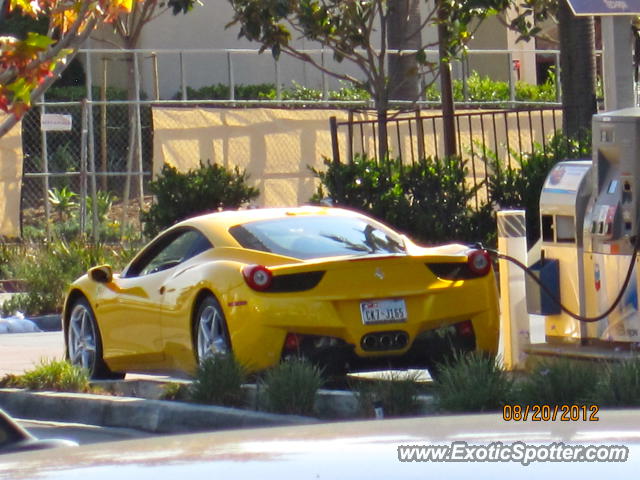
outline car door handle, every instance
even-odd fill
[[[166,293],[165,292],[165,287],[163,286],[162,285],[159,289],[159,293],[162,294]]]

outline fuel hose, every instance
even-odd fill
[[[639,242],[636,240],[627,272],[622,286],[611,306],[599,315],[591,317],[583,316],[569,310],[554,293],[545,285],[541,281],[533,272],[531,269],[515,258],[492,249],[484,248],[485,250],[496,258],[506,260],[512,263],[521,269],[540,286],[540,287],[549,297],[552,301],[560,307],[562,311],[572,318],[581,322],[588,323],[596,322],[602,320],[611,314],[617,307],[622,299],[625,292],[630,282],[634,268],[639,247]]]

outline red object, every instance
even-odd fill
[[[248,265],[243,268],[242,272],[245,280],[249,287],[257,291],[263,291],[268,289],[271,285],[273,276],[271,271],[267,267],[260,265]]]
[[[301,339],[300,335],[292,333],[288,333],[285,340],[284,345],[284,349],[288,351],[292,351],[297,350],[300,348],[300,343]]]
[[[486,251],[482,250],[473,250],[468,256],[468,265],[471,271],[476,274],[480,276],[486,275],[489,271],[491,267],[491,260],[489,255]]]
[[[459,335],[464,336],[470,336],[474,334],[472,322],[468,320],[467,321],[460,323],[456,324],[456,328],[457,330]]]

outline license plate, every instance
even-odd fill
[[[363,324],[399,323],[407,321],[407,313],[405,299],[386,299],[380,300],[364,301],[360,303],[361,316]]]

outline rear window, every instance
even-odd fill
[[[266,220],[237,225],[228,229],[231,234],[242,247],[257,250],[304,259],[327,257],[333,256],[405,253],[402,238],[395,232],[387,228],[377,226],[361,218],[353,217],[319,216],[298,216]]]

